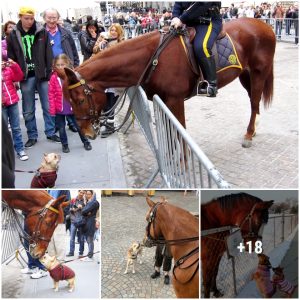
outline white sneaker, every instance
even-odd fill
[[[23,150],[17,153],[18,158],[22,161],[25,161],[29,159],[29,158],[25,151]]]
[[[33,278],[31,279],[38,279],[44,277],[48,275],[48,272],[44,271],[40,269],[39,269],[29,277]]]
[[[31,269],[27,267],[22,269],[21,268],[21,273],[24,274],[32,274],[36,272],[36,269],[35,268]]]
[[[83,257],[85,258],[81,258],[80,260],[86,262],[93,262],[94,260],[93,259],[88,257]]]

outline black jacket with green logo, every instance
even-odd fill
[[[52,51],[48,34],[45,28],[39,25],[35,22],[32,28],[34,28],[32,37],[24,39],[24,33],[22,32],[21,21],[18,22],[18,23],[10,34],[7,41],[7,47],[8,57],[18,63],[23,71],[25,80],[28,78],[29,69],[34,70],[35,75],[37,79],[42,81],[50,79],[52,68],[52,62],[53,58]]]

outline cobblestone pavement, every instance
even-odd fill
[[[131,274],[131,268],[129,274],[123,274],[126,266],[126,254],[129,247],[133,241],[141,241],[144,235],[146,226],[145,215],[149,208],[145,200],[145,196],[138,195],[131,197],[125,195],[117,196],[113,195],[112,197],[102,197],[101,203],[102,211],[101,225],[102,229],[101,252],[101,298],[176,298],[171,284],[167,287],[163,282],[163,277],[154,280],[149,277],[153,272],[155,248],[145,248],[143,256],[143,264],[137,264],[135,274]],[[195,192],[190,192],[184,197],[183,191],[169,192],[157,191],[155,196],[152,200],[157,200],[161,196],[165,196],[169,202],[193,212],[199,212],[199,204],[198,197]]]
[[[257,134],[253,141],[252,147],[247,149],[241,147],[242,138],[246,130],[250,116],[250,102],[245,90],[244,91],[238,79],[220,90],[217,98],[195,97],[185,103],[187,131],[206,154],[223,176],[233,187],[246,188],[298,188],[298,182],[298,47],[292,44],[284,43],[277,43],[274,68],[274,95],[273,102],[270,108],[265,110],[262,104],[260,122],[257,128]],[[128,186],[141,187],[145,185],[156,167],[156,161],[136,123],[131,127],[127,135],[119,134],[121,152]],[[161,188],[161,180],[158,176],[152,186]]]

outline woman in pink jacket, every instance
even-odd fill
[[[14,147],[16,152],[19,159],[23,161],[28,160],[28,156],[24,150],[24,145],[22,139],[22,135],[20,126],[19,109],[18,107],[19,97],[14,83],[23,80],[24,75],[20,67],[17,63],[10,59],[6,60],[2,54],[2,116],[7,124],[10,123],[13,140]]]
[[[53,65],[54,72],[52,74],[49,83],[48,95],[49,101],[49,112],[51,116],[55,116],[56,127],[58,128],[59,132],[60,139],[62,144],[62,151],[65,153],[71,152],[68,146],[68,140],[65,127],[66,125],[66,117],[67,115],[71,117],[78,131],[80,138],[84,145],[85,150],[91,150],[92,146],[87,138],[81,134],[80,130],[76,122],[70,103],[63,97],[62,86],[62,80],[59,78],[55,69],[62,69],[66,67],[72,67],[71,61],[69,57],[65,54],[61,54],[54,58]]]

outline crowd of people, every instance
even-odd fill
[[[62,19],[57,9],[52,8],[44,10],[43,17],[43,25],[36,21],[34,8],[22,6],[19,10],[19,21],[16,23],[10,20],[4,24],[2,46],[2,116],[12,134],[14,148],[18,158],[23,161],[29,158],[27,151],[36,144],[39,138],[36,117],[36,92],[41,104],[43,115],[45,136],[47,140],[61,144],[63,153],[70,152],[67,136],[66,123],[72,132],[78,132],[84,148],[87,152],[92,149],[91,143],[82,136],[73,114],[72,108],[62,93],[62,79],[57,76],[57,71],[66,66],[74,68],[80,65],[80,50],[84,61],[97,53],[103,51],[112,44],[170,25],[175,16],[173,11],[164,8],[161,12],[153,9],[133,10],[126,12],[118,12],[112,15],[106,14],[100,22],[87,15],[85,23],[74,20]],[[246,17],[266,19],[268,23],[273,18],[277,38],[280,39],[283,27],[285,27],[287,36],[291,34],[291,28],[295,28],[296,44],[298,43],[298,4],[296,3],[285,10],[279,2],[274,7],[265,2],[255,7],[241,5],[237,7],[233,4],[229,7],[220,9],[221,19],[231,19]],[[112,108],[117,100],[114,89],[106,89],[107,103],[105,111],[110,117],[101,131],[101,137],[105,138],[114,132],[114,112]],[[27,133],[21,131],[18,102],[22,99],[21,109]],[[27,141],[23,144],[23,138],[27,134]]]
[[[65,262],[66,258],[75,256],[75,243],[79,244],[78,254],[77,258],[73,258],[85,262],[93,262],[95,253],[94,246],[95,241],[99,240],[100,225],[99,204],[95,191],[91,190],[78,190],[78,193],[76,197],[72,198],[69,190],[48,190],[49,194],[54,198],[57,198],[65,194],[66,197],[64,205],[64,223],[57,225],[47,249],[48,254],[51,256],[55,256],[61,263]],[[29,252],[29,243],[26,239],[24,245],[27,251],[26,253],[28,258],[27,267],[21,270],[21,274],[29,274],[31,279],[38,279],[47,276],[48,273],[45,267],[39,260],[32,257]],[[84,250],[87,243],[87,251]],[[70,240],[68,244],[68,235]],[[66,253],[68,248],[69,248],[67,255]],[[24,229],[27,232],[26,226]]]

